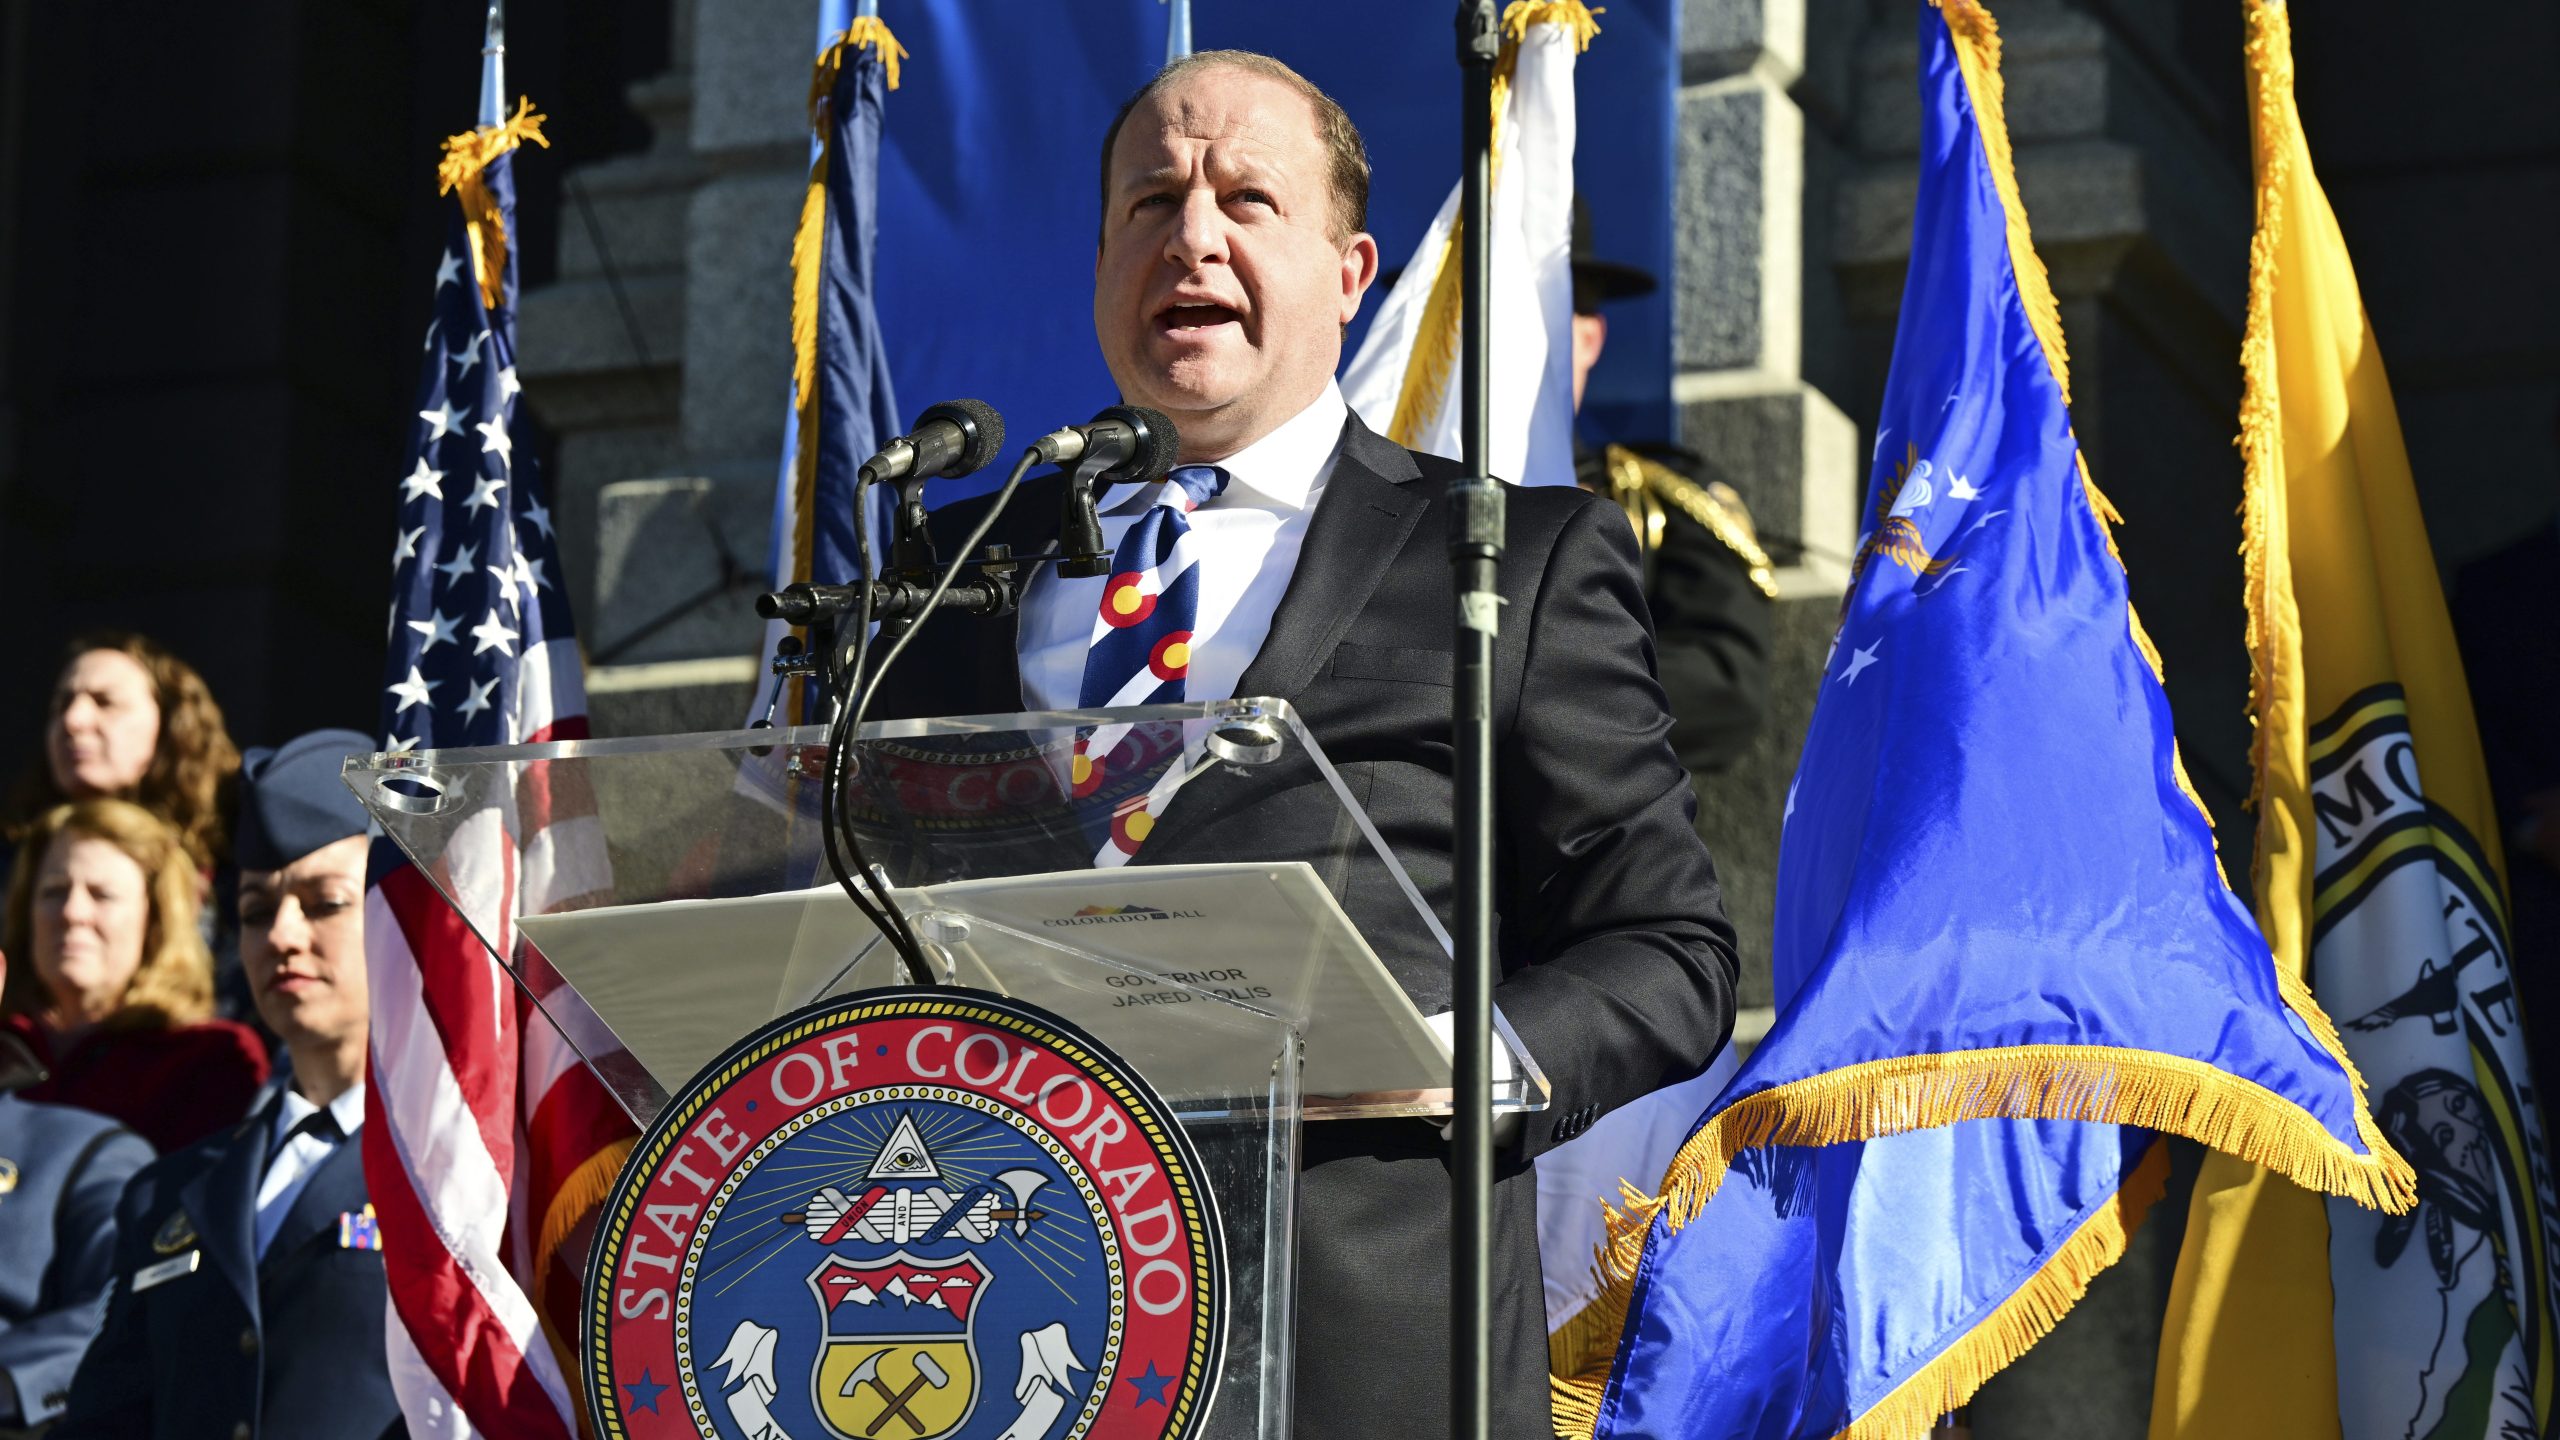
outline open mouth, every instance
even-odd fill
[[[1169,306],[1159,312],[1157,319],[1160,328],[1176,335],[1203,331],[1221,325],[1240,322],[1241,315],[1229,307],[1211,303],[1187,303]]]

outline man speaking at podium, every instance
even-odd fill
[[[1434,908],[1449,915],[1453,845],[1450,717],[1453,613],[1445,531],[1458,464],[1399,448],[1352,417],[1334,381],[1345,329],[1378,271],[1378,247],[1364,230],[1369,174],[1361,139],[1339,105],[1275,59],[1233,51],[1200,53],[1170,65],[1131,100],[1105,138],[1093,318],[1104,357],[1126,403],[1162,410],[1180,430],[1179,466],[1164,485],[1104,493],[1104,545],[1119,548],[1139,526],[1186,528],[1199,579],[1190,615],[1159,618],[1191,631],[1183,700],[1270,695],[1293,703]],[[1703,1070],[1730,1032],[1736,959],[1710,856],[1693,831],[1689,779],[1672,752],[1629,525],[1609,502],[1571,486],[1511,492],[1496,667],[1498,986],[1493,997],[1554,1085],[1552,1108],[1528,1117],[1498,1154],[1493,1262],[1495,1412],[1506,1435],[1551,1433],[1532,1158],[1625,1102]],[[1307,1125],[1299,1207],[1298,1434],[1427,1436],[1448,1423],[1450,1202],[1446,1147],[1433,1124],[1402,1118]],[[1135,674],[1092,640],[1108,582],[1042,571],[1013,619],[936,616],[918,654],[980,659],[909,666],[877,698],[883,718],[1107,705]],[[1438,946],[1379,947],[1424,1014],[1448,1009],[1453,980]],[[934,517],[945,560],[981,512],[981,500]],[[1184,845],[1170,822],[1141,861],[1228,859]],[[1031,484],[1005,518],[1055,516],[1057,496]],[[1254,823],[1288,825],[1285,796]],[[1356,878],[1343,900],[1368,932]],[[1372,910],[1401,905],[1376,885]]]

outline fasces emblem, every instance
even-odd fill
[[[797,1011],[742,1041],[676,1096],[635,1150],[605,1210],[591,1259],[585,1390],[600,1436],[647,1440],[1177,1440],[1198,1433],[1212,1398],[1224,1336],[1226,1272],[1214,1205],[1185,1136],[1141,1079],[1084,1033],[1038,1009],[976,991],[882,990]]]

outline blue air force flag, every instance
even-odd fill
[[[2122,1246],[2164,1178],[2156,1130],[2182,1134],[2322,1190],[2399,1211],[2413,1203],[2413,1174],[2378,1134],[2334,1029],[2299,984],[2281,979],[2248,909],[2224,886],[2206,814],[2182,775],[2162,684],[2071,429],[2060,322],[2010,174],[1991,18],[1969,0],[1918,6],[1924,132],[1911,259],[1872,470],[1868,523],[1784,821],[1773,960],[1780,1012],[1774,1028],[1675,1159],[1660,1194],[1620,1217],[1608,1259],[1626,1313],[1613,1372],[1562,1391],[1559,1408],[1610,1436],[1917,1435],[2048,1330]]]

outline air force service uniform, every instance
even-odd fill
[[[31,1052],[13,1037],[0,1034],[0,1371],[11,1394],[0,1396],[0,1436],[43,1424],[61,1413],[77,1367],[97,1327],[111,1275],[115,1207],[130,1178],[152,1158],[149,1145],[110,1119],[73,1107],[20,1100],[11,1092],[43,1076]]]
[[[405,1433],[383,1360],[386,1289],[377,1233],[367,1201],[355,1127],[362,1122],[363,1087],[353,1088],[324,1110],[273,1082],[249,1119],[148,1166],[126,1192],[119,1214],[114,1284],[104,1328],[79,1372],[57,1440],[127,1437],[173,1440],[333,1440]]]
[[[112,1290],[103,1330],[79,1369],[57,1440],[361,1440],[406,1434],[385,1361],[386,1285],[378,1228],[366,1194],[360,1139],[366,1091],[360,1082],[321,1107],[294,1090],[286,1067],[238,1124],[148,1165],[125,1191],[119,1210]],[[274,870],[367,827],[363,810],[336,777],[340,760],[371,743],[353,731],[323,731],[244,758],[242,814],[236,845],[244,870]]]

